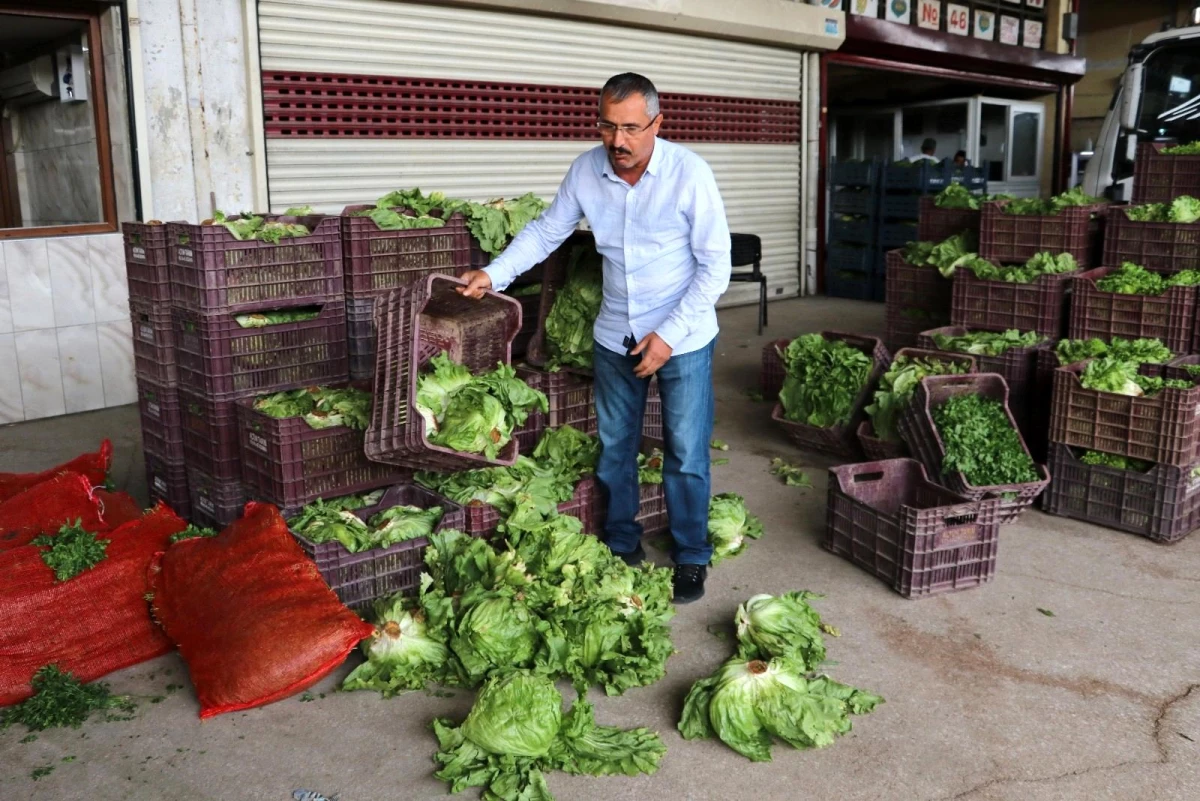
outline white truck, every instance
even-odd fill
[[[1170,142],[1181,144],[1200,141],[1200,5],[1193,12],[1190,27],[1172,29],[1151,35],[1130,51],[1128,66],[1113,97],[1092,156],[1087,163],[1082,187],[1088,194],[1107,197],[1118,202],[1131,200],[1135,153],[1139,142]]]

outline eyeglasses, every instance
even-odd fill
[[[628,136],[636,135],[645,131],[655,123],[659,116],[657,114],[650,122],[643,126],[631,125],[633,124],[617,126],[610,122],[600,121],[595,124],[597,129],[603,136],[613,136],[618,130]]]

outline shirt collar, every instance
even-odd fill
[[[655,136],[654,148],[645,172],[652,175],[658,175],[662,163],[664,147],[663,141]],[[606,150],[601,145],[602,161],[602,175],[612,180],[618,181],[622,180],[616,174],[608,157]]]

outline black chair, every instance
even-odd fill
[[[767,280],[761,269],[762,248],[760,238],[756,235],[732,233],[731,238],[731,267],[752,266],[751,271],[732,271],[730,282],[754,282],[760,285],[758,325],[758,334],[761,335],[763,329],[767,324]]]

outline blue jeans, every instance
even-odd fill
[[[712,364],[715,339],[702,349],[670,358],[656,373],[664,413],[664,489],[676,564],[708,565],[712,555],[707,529],[710,489],[710,448],[714,410]],[[640,504],[637,459],[642,440],[642,427],[649,380],[637,378],[633,372],[639,360],[594,346],[595,397],[601,452],[596,475],[608,509],[604,540],[614,552],[629,553],[638,547],[643,531],[635,519]]]

